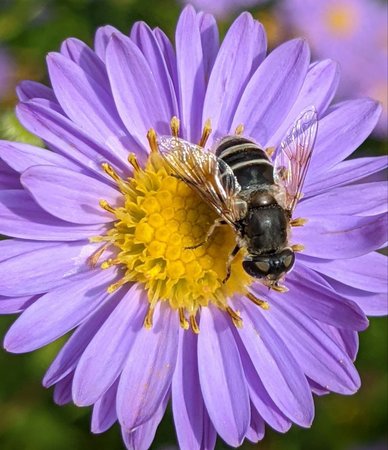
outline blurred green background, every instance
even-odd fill
[[[28,79],[46,82],[45,53],[58,49],[61,41],[70,36],[76,37],[92,45],[94,31],[100,25],[111,24],[126,33],[135,20],[145,20],[152,26],[160,26],[172,39],[180,5],[171,0],[0,0],[0,49],[6,50],[11,68],[6,92],[0,94],[0,138],[37,142],[34,138],[20,128],[14,119],[13,110],[16,100],[14,89],[19,80]],[[124,448],[117,425],[103,435],[95,436],[89,432],[90,411],[72,406],[58,407],[52,402],[52,393],[42,388],[40,380],[61,344],[55,344],[29,355],[10,355],[0,350],[0,450],[52,450],[119,449]],[[268,430],[263,441],[257,445],[243,444],[245,449],[259,448],[263,450],[288,450],[327,449],[332,450],[387,449],[388,411],[388,331],[386,318],[373,318],[369,329],[360,336],[360,351],[357,363],[363,383],[359,392],[350,398],[334,394],[316,399],[316,418],[310,431],[295,427],[284,436]],[[177,446],[171,416],[167,415],[161,424],[152,449],[165,449]],[[274,3],[269,2],[263,7],[251,11],[271,29],[271,42],[275,43],[278,29],[271,12]],[[358,153],[364,156],[368,154],[376,155],[385,153],[387,143],[383,140],[368,140]],[[0,317],[0,336],[4,336],[14,317]],[[225,32],[233,17],[220,22],[221,35]],[[217,449],[227,449],[225,445],[218,441]]]

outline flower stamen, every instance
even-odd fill
[[[106,200],[101,200],[100,199],[99,204],[103,209],[112,214],[115,214],[115,209],[111,206],[110,206]]]
[[[212,131],[210,118],[209,120],[208,118],[205,122],[201,137],[201,138],[198,145],[202,147],[205,147],[207,141]]]
[[[304,248],[305,248],[304,245],[300,244],[295,244],[291,246],[291,249],[295,252],[303,252]]]
[[[119,183],[121,180],[120,176],[119,176],[113,168],[113,167],[108,164],[108,163],[105,162],[101,164],[101,165],[104,171],[117,183]]]
[[[272,157],[275,152],[276,148],[274,147],[268,147],[270,148],[266,148],[265,151],[266,155],[270,158]]]
[[[189,323],[186,318],[184,308],[180,308],[178,309],[180,325],[182,329],[187,330],[189,329]]]
[[[120,261],[116,259],[109,258],[100,265],[101,269],[107,269],[115,265],[119,265],[120,263]]]
[[[263,309],[264,310],[269,310],[269,305],[266,301],[259,299],[256,297],[250,292],[249,291],[246,295],[246,297],[256,305]]]
[[[194,314],[190,314],[189,319],[190,325],[192,330],[195,334],[199,334],[200,330],[195,316]]]
[[[146,329],[152,329],[153,325],[153,317],[155,308],[153,306],[149,305],[143,324]]]
[[[234,311],[231,307],[227,306],[226,309],[226,311],[231,318],[233,322],[233,323],[237,328],[241,328],[243,326],[243,322],[242,319],[237,311]]]
[[[125,284],[130,281],[128,277],[124,276],[124,277],[119,280],[119,281],[108,286],[107,291],[108,293],[112,293],[116,291]]]
[[[147,136],[147,140],[148,140],[151,151],[156,153],[160,151],[159,150],[157,142],[157,135],[154,129],[152,128],[148,130]]]
[[[302,218],[297,218],[290,221],[290,225],[293,227],[297,227],[304,226],[308,221],[308,219]]]
[[[273,290],[277,292],[282,293],[288,292],[288,288],[284,286],[277,284],[272,283],[269,287]]]
[[[141,169],[136,157],[137,156],[133,153],[129,153],[128,157],[128,161],[132,166],[136,172],[140,171]]]
[[[172,135],[173,136],[176,138],[179,136],[180,124],[180,123],[179,119],[175,116],[173,116],[170,122],[170,127]]]
[[[243,134],[244,130],[244,126],[243,124],[239,124],[236,128],[235,130],[235,134],[239,136]]]
[[[111,244],[110,242],[107,242],[104,244],[91,255],[88,257],[87,262],[89,266],[94,267],[97,265],[99,259],[105,251]]]

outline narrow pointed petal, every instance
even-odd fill
[[[105,25],[97,29],[95,36],[94,43],[94,47],[96,54],[100,57],[103,62],[105,62],[106,53],[106,49],[108,45],[110,38],[113,33],[118,33],[119,31],[114,27],[109,25]]]
[[[355,303],[337,294],[323,278],[312,270],[300,264],[287,278],[287,284],[290,291],[284,295],[284,298],[290,297],[289,302],[294,303],[296,307],[300,308],[313,318],[325,323],[341,328],[361,331],[367,328],[368,321],[363,312]],[[293,292],[297,293],[296,296]]]
[[[208,80],[214,64],[216,58],[219,50],[219,34],[216,20],[212,15],[204,12],[199,12],[197,15],[197,20],[200,32],[203,55],[204,71],[205,75],[205,79]]]
[[[374,252],[354,258],[346,259],[328,260],[301,255],[301,259],[305,265],[314,270],[331,278],[349,286],[369,292],[386,293],[387,289],[387,282],[386,278],[387,272],[387,256]]]
[[[329,169],[349,156],[368,136],[374,128],[381,113],[381,107],[378,102],[370,99],[357,99],[343,102],[332,107],[326,116],[319,121],[317,136],[309,170],[306,180],[313,179],[316,173],[324,173]],[[333,152],[333,147],[338,150]]]
[[[0,156],[11,168],[20,173],[21,173],[33,166],[37,165],[56,166],[70,169],[77,172],[81,170],[79,165],[64,157],[51,151],[27,144],[7,141],[0,141]]]
[[[317,215],[309,215],[307,224],[301,228],[293,230],[293,241],[304,245],[304,253],[309,256],[328,259],[340,259],[357,257],[383,247],[387,241],[387,222],[385,214],[368,217],[351,216],[353,215],[315,214]]]
[[[198,340],[198,360],[200,383],[205,404],[210,418],[217,432],[227,444],[234,446],[240,445],[247,431],[250,421],[249,397],[240,357],[233,333],[223,311],[210,307],[201,310],[200,332]]]
[[[157,39],[148,25],[142,22],[136,22],[132,28],[130,37],[140,49],[149,65],[155,79],[156,86],[159,88],[159,95],[164,97],[162,101],[168,107],[168,118],[175,116],[179,116],[177,99],[172,79],[169,73],[166,61]]]
[[[13,314],[22,312],[39,298],[38,296],[34,296],[12,297],[7,297],[0,295],[0,314]]]
[[[71,372],[69,375],[62,380],[57,384],[55,385],[53,397],[54,401],[57,405],[62,406],[72,402],[71,392],[71,388],[73,379],[73,375]]]
[[[328,332],[332,336],[334,340],[347,354],[352,361],[355,361],[358,352],[359,346],[359,335],[356,331],[341,329],[335,327],[330,325],[326,325]],[[325,328],[325,325],[322,326]]]
[[[0,291],[2,295],[14,297],[33,295],[46,292],[65,283],[68,278],[91,270],[87,263],[87,259],[99,246],[86,241],[74,242],[60,242],[28,241],[9,239],[0,242],[0,251],[2,255],[0,259]],[[53,265],[53,255],[55,255],[56,261]],[[8,252],[11,246],[12,253]],[[23,283],[19,282],[22,278]]]
[[[168,396],[161,402],[155,413],[150,420],[145,423],[141,425],[135,430],[129,433],[124,429],[122,429],[122,434],[124,442],[128,450],[148,450],[150,447],[155,436],[157,428],[164,415],[165,411],[168,401]]]
[[[240,310],[245,312],[242,316],[244,326],[238,331],[247,352],[266,390],[274,402],[287,417],[300,426],[309,427],[312,422],[314,414],[314,406],[310,390],[305,375],[283,341],[265,318],[266,312],[262,313],[258,308],[241,300],[237,304]]]
[[[370,316],[383,316],[388,315],[388,308],[387,293],[372,293],[367,291],[354,288],[333,279],[323,276],[323,277],[329,284],[333,288],[336,293],[344,297],[358,305],[365,315]]]
[[[170,387],[173,373],[175,368],[177,353],[178,326],[176,314],[167,305],[159,303],[155,309],[153,329],[148,330],[143,326],[134,336],[129,354],[120,379],[117,397],[117,411],[119,420],[122,426],[129,431],[149,421],[157,412]]]
[[[200,139],[202,124],[202,113],[205,90],[205,77],[203,53],[200,30],[196,14],[193,7],[189,6],[185,8],[180,16],[177,26],[175,39],[176,43],[177,68],[179,83],[180,113],[181,125],[185,135],[189,141],[196,142]]]
[[[77,326],[106,299],[107,295],[106,289],[112,280],[112,270],[107,270],[106,272],[88,273],[81,276],[74,282],[53,290],[41,297],[27,309],[23,313],[11,327],[4,339],[4,346],[7,351],[14,353],[23,353],[35,350],[52,342]]]
[[[153,31],[153,33],[158,42],[166,63],[170,76],[174,86],[178,102],[179,104],[179,91],[178,87],[179,85],[178,81],[177,66],[175,51],[173,46],[169,39],[166,35],[160,28],[156,27]]]
[[[127,359],[136,335],[142,329],[145,312],[144,304],[145,300],[141,290],[138,285],[134,285],[118,303],[115,309],[97,332],[83,353],[77,366],[73,386],[73,395],[75,403],[79,406],[87,406],[95,403],[120,375]]]
[[[103,182],[89,176],[78,173],[68,169],[50,166],[33,166],[22,174],[21,181],[24,187],[29,191],[36,201],[44,210],[60,219],[70,222],[80,224],[97,224],[108,223],[116,220],[114,215],[104,210],[99,204],[99,200],[105,200],[114,207],[119,205],[122,198],[122,194],[118,190]]]
[[[118,293],[110,295],[105,303],[104,303],[80,325],[67,341],[59,352],[47,371],[43,379],[43,386],[49,387],[56,383],[68,374],[75,371],[77,364],[88,345],[103,324],[117,305],[117,302],[121,301],[123,294],[120,289]]]
[[[18,190],[22,189],[18,173],[2,160],[0,158],[0,190]]]
[[[82,128],[88,134],[96,137],[99,141],[104,143],[113,136],[121,137],[127,134],[118,114],[110,92],[108,85],[100,85],[99,80],[89,73],[85,72],[82,68],[64,56],[56,53],[51,53],[47,58],[48,69],[55,94],[61,106],[69,118]]]
[[[282,45],[270,53],[251,78],[242,96],[232,123],[232,131],[240,124],[245,124],[245,134],[252,137],[261,145],[265,144],[278,128],[293,105],[303,84],[309,64],[309,50],[307,44],[302,40],[293,40]]]
[[[0,193],[0,233],[9,236],[25,239],[32,239],[46,241],[52,240],[61,241],[72,241],[84,239],[89,239],[89,237],[104,234],[104,226],[100,225],[76,225],[65,222],[52,216],[38,206],[33,200],[28,193],[22,190],[7,190]]]
[[[312,196],[318,195],[334,188],[354,183],[367,177],[382,172],[388,166],[388,159],[385,155],[380,157],[367,157],[348,160],[343,161],[327,171],[322,172],[322,174],[317,173],[314,178],[307,179],[304,188],[304,198],[306,199]]]
[[[61,54],[65,56],[74,62],[93,78],[96,82],[102,86],[108,86],[108,79],[105,67],[101,59],[83,42],[75,38],[69,38],[64,41],[61,46]]]
[[[299,363],[302,369],[307,376],[330,391],[348,395],[353,393],[360,387],[360,378],[349,357],[318,324],[301,311],[294,308],[292,304],[285,301],[278,295],[272,297],[270,314],[266,314],[266,319],[277,331],[287,345],[290,351]]]
[[[106,61],[109,78],[115,103],[120,115],[127,129],[132,131],[138,142],[146,144],[146,134],[150,128],[154,128],[158,134],[167,134],[169,130],[169,122],[172,117],[166,99],[159,93],[163,87],[158,85],[151,69],[146,59],[134,42],[119,32],[112,35],[107,51]]]
[[[97,434],[102,433],[106,431],[117,421],[116,404],[116,399],[118,382],[115,382],[96,402],[93,407],[92,419],[91,424],[91,431]]]
[[[264,421],[253,406],[251,408],[251,422],[248,430],[246,435],[247,439],[254,443],[256,443],[263,439],[265,432],[265,423]]]
[[[243,365],[244,371],[246,377],[250,400],[252,404],[252,408],[256,409],[261,416],[270,427],[281,433],[287,432],[290,428],[292,423],[281,411],[274,402],[265,388],[258,373],[249,356],[242,342],[239,342],[239,347]]]
[[[386,194],[386,182],[369,182],[371,183],[358,184],[331,189],[329,192],[321,194],[300,202],[295,212],[298,217],[308,217],[311,215],[317,215],[324,210],[326,214],[333,215],[337,214],[342,215],[348,215],[371,216],[385,213],[387,211]]]
[[[177,363],[174,373],[172,383],[172,406],[175,426],[179,444],[183,448],[195,450],[201,450],[201,446],[203,435],[204,413],[204,407],[202,395],[199,383],[197,355],[197,336],[193,333],[181,329],[179,335],[179,345]]]
[[[20,101],[24,102],[29,100],[33,98],[41,98],[58,103],[54,93],[52,89],[40,83],[33,81],[25,80],[20,82],[16,89],[17,94]]]
[[[245,87],[250,78],[253,68],[256,68],[256,59],[261,57],[265,51],[266,45],[264,31],[261,25],[257,24],[249,13],[244,13],[233,23],[224,39],[220,49],[208,83],[204,104],[204,109],[203,116],[204,120],[210,118],[213,130],[220,135],[224,135],[228,133],[230,129],[232,119]],[[230,93],[225,96],[225,92]]]
[[[75,161],[80,165],[98,175],[108,179],[108,177],[102,170],[100,165],[104,162],[108,162],[120,173],[127,168],[127,159],[128,151],[124,150],[120,147],[105,147],[84,132],[81,128],[65,117],[51,110],[46,107],[32,102],[19,104],[16,109],[17,116],[26,129],[40,137],[58,152],[71,161]]]
[[[318,112],[320,117],[324,113],[334,96],[339,83],[340,75],[338,64],[331,60],[325,60],[311,65],[306,75],[304,82],[296,100],[289,113],[275,133],[265,145],[266,148],[271,147],[277,147],[285,137],[287,132],[293,124],[302,111],[309,107],[314,106]]]

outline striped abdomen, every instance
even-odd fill
[[[265,152],[261,149],[253,142],[245,138],[237,136],[227,136],[221,140],[216,150],[216,155],[226,163],[232,170],[243,190],[256,186],[265,185],[270,185],[274,184],[273,171],[273,166]]]

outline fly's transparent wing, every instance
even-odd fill
[[[280,151],[274,163],[274,168],[275,182],[284,187],[286,195],[285,205],[287,210],[292,214],[302,194],[303,185],[305,180],[311,158],[317,131],[317,113],[314,107],[309,107],[299,116],[280,145]]]
[[[223,161],[201,147],[175,137],[166,137],[159,138],[158,144],[162,156],[174,174],[176,176],[194,189],[205,202],[209,203],[224,220],[234,227],[236,221],[240,219],[244,212],[244,203],[237,197],[241,189],[230,167]]]

